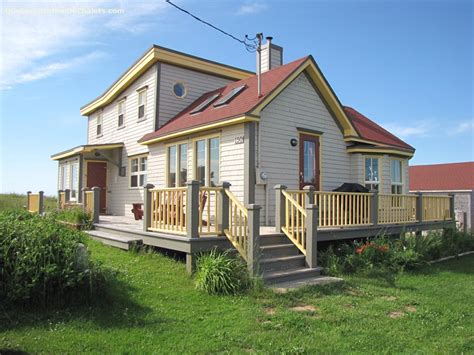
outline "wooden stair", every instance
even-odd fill
[[[130,250],[139,246],[142,245],[142,239],[132,233],[128,233],[121,230],[115,229],[110,227],[106,227],[98,225],[94,225],[94,229],[85,232],[93,239],[101,242],[104,244],[119,248],[125,250]]]
[[[265,283],[271,285],[296,281],[303,283],[306,279],[313,280],[320,276],[322,268],[310,268],[306,266],[305,257],[291,241],[282,233],[276,233],[271,235],[263,235],[260,239],[260,269]]]

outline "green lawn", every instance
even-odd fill
[[[0,194],[0,211],[7,209],[18,208],[23,208],[26,204],[26,195],[12,193],[8,194]],[[44,201],[46,211],[47,210],[56,208],[57,204],[57,199],[54,197],[45,196]]]
[[[313,287],[283,295],[265,291],[238,297],[209,296],[195,290],[193,282],[185,273],[185,264],[159,254],[150,254],[126,252],[90,242],[90,248],[94,257],[118,272],[110,281],[110,295],[91,307],[70,308],[62,311],[23,311],[0,308],[0,354],[2,348],[21,350],[28,352],[73,353],[87,351],[99,353],[160,353],[261,352],[265,353],[364,352],[378,352],[474,353],[474,255],[429,267],[415,274],[403,274],[392,284],[382,279],[346,276],[346,284],[322,288]]]

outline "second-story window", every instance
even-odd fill
[[[124,126],[125,110],[125,99],[121,99],[117,104],[118,122],[118,128],[122,127]]]
[[[147,92],[146,88],[145,88],[138,91],[138,120],[146,119],[145,118],[146,102],[146,98]]]
[[[100,112],[97,114],[96,127],[96,134],[97,136],[101,136],[102,134],[102,129],[103,121],[102,112]]]

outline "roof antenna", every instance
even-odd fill
[[[261,46],[263,37],[263,33],[257,33],[256,36],[258,43],[257,50],[256,48],[258,58],[257,63],[258,61],[257,70],[258,92],[258,97],[259,99],[262,95],[261,90]]]

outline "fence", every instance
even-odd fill
[[[447,220],[451,218],[451,202],[449,196],[435,195],[422,195],[423,200],[422,204],[423,208],[423,220],[428,221],[434,221]]]
[[[378,224],[389,224],[412,223],[417,221],[417,199],[420,198],[416,195],[400,195],[388,194],[386,195],[378,194]]]

